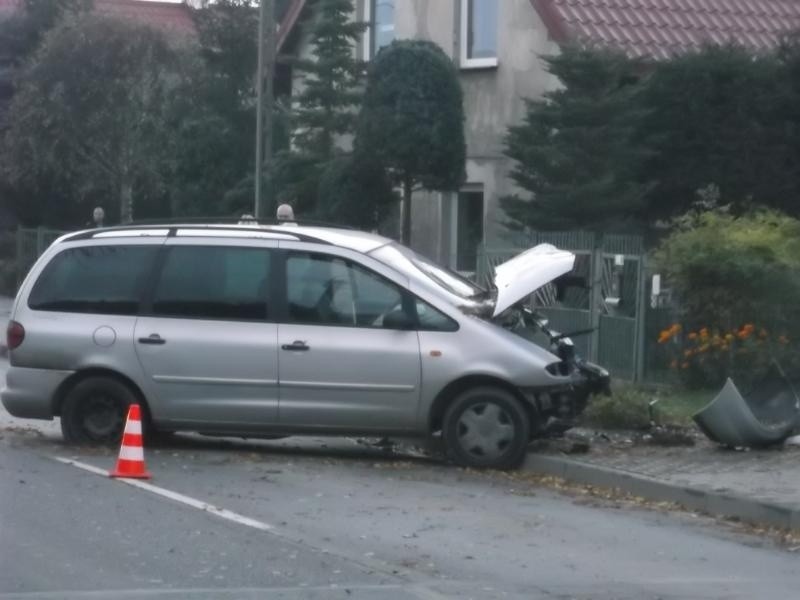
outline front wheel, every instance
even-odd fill
[[[512,394],[502,388],[480,387],[465,391],[452,402],[445,414],[443,426],[443,435],[448,455],[457,464],[468,467],[508,469],[518,466],[524,458],[530,435],[530,423],[528,415],[519,400]]]
[[[78,383],[67,393],[61,408],[61,427],[63,436],[66,442],[75,444],[114,445],[120,443],[129,406],[139,400],[129,387],[114,378],[98,376],[86,378]]]

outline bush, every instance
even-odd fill
[[[668,348],[670,366],[679,371],[685,383],[694,386],[718,386],[729,376],[735,376],[738,381],[752,383],[767,373],[773,360],[778,360],[785,369],[800,371],[800,356],[791,340],[800,339],[800,321],[797,307],[800,296],[800,221],[771,210],[760,209],[741,216],[731,215],[724,207],[709,210],[695,211],[679,219],[673,232],[662,243],[655,255],[656,263],[677,296],[681,307],[681,322],[661,332],[658,342]]]
[[[582,420],[588,425],[606,429],[647,429],[650,424],[650,415],[648,405],[652,399],[652,395],[642,390],[626,384],[615,387],[611,396],[597,396],[592,399],[583,415]]]

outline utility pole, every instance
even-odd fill
[[[275,52],[275,32],[274,0],[260,0],[258,56],[256,132],[255,171],[255,190],[254,213],[256,218],[263,218],[265,203],[272,201],[271,175],[266,189],[262,189],[262,173],[264,165],[271,165],[273,153],[273,123]]]

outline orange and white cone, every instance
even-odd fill
[[[152,476],[146,469],[144,459],[142,436],[142,429],[140,408],[138,404],[132,404],[129,408],[118,459],[114,470],[109,472],[109,477],[120,478],[129,478],[148,479]]]

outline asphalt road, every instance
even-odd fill
[[[712,599],[796,598],[800,584],[800,555],[773,546],[769,540],[735,534],[709,520],[647,510],[592,505],[504,474],[469,472],[422,460],[392,455],[345,440],[228,441],[181,435],[168,445],[145,450],[155,489],[140,489],[55,460],[64,457],[106,470],[114,464],[114,451],[65,447],[51,424],[43,430],[20,428],[6,417],[0,423],[0,599],[192,598],[227,599],[419,598]],[[194,506],[200,501],[230,511],[228,519]],[[160,494],[182,494],[177,500]]]

